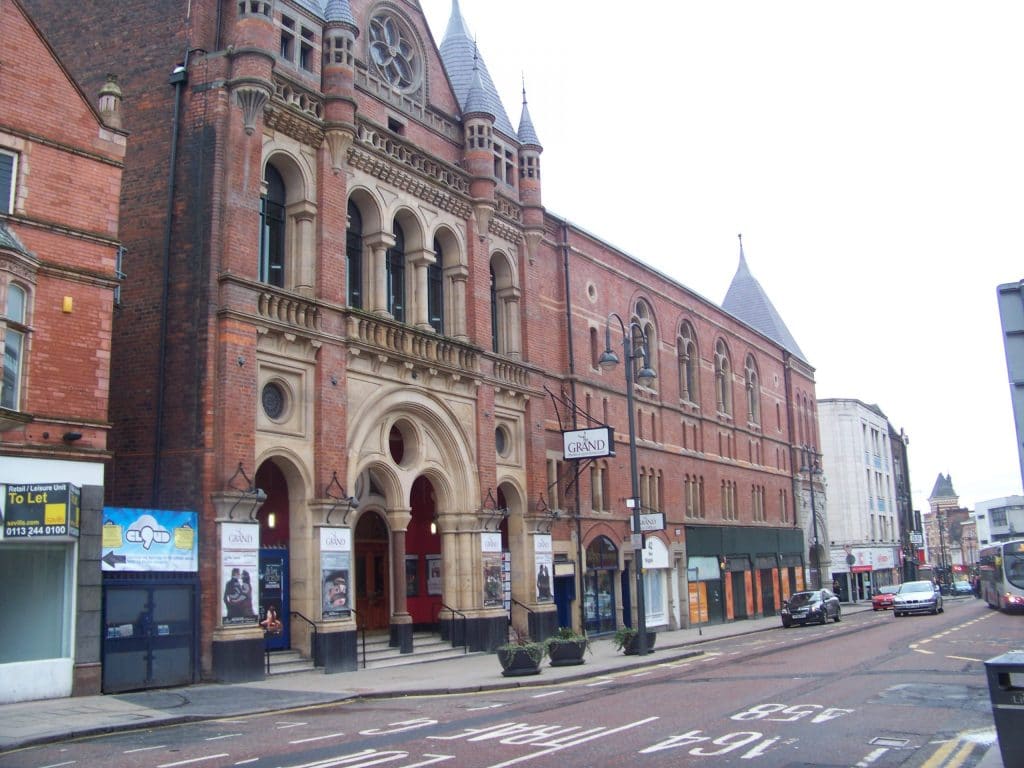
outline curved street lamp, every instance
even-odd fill
[[[628,327],[617,313],[611,312],[606,319],[606,347],[598,362],[602,370],[609,370],[619,364],[619,358],[611,348],[610,323],[613,317],[618,323],[622,333],[624,351],[630,458],[631,495],[628,506],[632,507],[635,580],[636,584],[637,624],[637,655],[645,655],[651,651],[647,648],[646,612],[642,563],[644,540],[641,528],[641,512],[637,458],[634,404],[634,360],[641,360],[642,364],[639,370],[635,371],[635,379],[644,386],[656,377],[656,372],[650,367],[648,351],[648,340],[643,328],[637,322],[630,322]],[[638,331],[642,342],[637,349],[633,348],[633,330]]]

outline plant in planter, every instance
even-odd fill
[[[590,648],[587,636],[576,632],[570,627],[560,627],[555,634],[548,638],[545,642],[551,666],[562,666],[579,665],[584,663],[584,652]]]
[[[541,663],[548,650],[545,643],[532,641],[513,627],[509,642],[497,648],[497,655],[503,669],[502,676],[521,676],[539,674]]]
[[[614,640],[617,650],[622,650],[625,655],[638,655],[638,645],[637,641],[639,633],[635,628],[623,626],[616,630]],[[656,633],[649,631],[646,634],[648,651],[653,650],[656,638]]]

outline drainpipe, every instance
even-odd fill
[[[568,343],[569,372],[571,389],[573,429],[578,429],[578,413],[576,407],[576,382],[574,354],[571,291],[570,293],[568,226],[564,219],[561,223],[561,240],[566,308],[566,328]],[[578,585],[577,599],[579,606],[581,623],[580,630],[585,633],[586,623],[584,600],[584,566],[582,542],[581,513],[581,502],[579,478],[575,484],[575,516],[577,547]]]
[[[187,83],[187,69],[190,49],[186,49],[183,63],[175,67],[168,81],[175,89],[167,179],[167,200],[162,255],[162,284],[160,308],[160,325],[158,341],[158,362],[155,411],[153,472],[151,494],[151,506],[158,509],[161,483],[161,475],[165,387],[165,378],[170,272],[170,254],[172,234],[174,200],[176,192],[175,179],[177,148],[179,138],[182,94],[183,89]]]

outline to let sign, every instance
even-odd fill
[[[69,483],[51,483],[47,484],[7,485],[5,496],[4,533],[6,538],[58,537],[77,536],[79,531],[80,501],[80,488]]]
[[[563,458],[566,460],[596,458],[601,458],[613,455],[614,447],[614,432],[612,428],[605,426],[601,427],[567,431],[563,433]]]

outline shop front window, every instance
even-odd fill
[[[0,581],[4,586],[6,619],[16,622],[17,631],[4,632],[4,640],[0,645],[0,663],[21,662],[70,657],[70,631],[71,621],[68,611],[71,604],[72,570],[69,564],[70,545],[61,543],[40,544],[6,544],[0,547]]]
[[[613,632],[616,628],[616,608],[614,584],[618,568],[618,552],[610,540],[604,537],[600,537],[588,546],[586,553],[586,570],[584,601],[587,633],[595,634]]]

